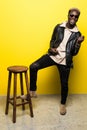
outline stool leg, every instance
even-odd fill
[[[17,89],[17,75],[18,74],[14,73],[14,83],[13,96],[13,123],[17,122],[16,121],[16,101]]]
[[[21,95],[24,95],[23,82],[23,76],[21,72],[20,74],[20,81],[21,91]],[[25,110],[25,106],[23,103],[22,105],[22,110]],[[22,99],[22,103],[24,102],[24,99]]]
[[[8,81],[7,94],[6,105],[5,114],[8,114],[9,105],[10,93],[11,80],[12,73],[10,72],[9,71]]]
[[[29,86],[28,79],[28,75],[26,71],[25,73],[25,77],[26,85],[27,93],[29,97],[28,98],[29,102],[30,114],[32,118],[34,116],[33,113],[32,103],[31,98],[29,92]]]

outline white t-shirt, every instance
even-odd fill
[[[55,61],[55,62],[59,64],[66,65],[66,45],[69,38],[73,31],[74,32],[78,32],[78,29],[76,25],[73,29],[68,29],[66,26],[66,22],[65,22],[59,26],[65,27],[64,33],[64,37],[62,41],[58,47],[57,49],[58,53],[58,54],[54,56],[52,55],[49,56]]]

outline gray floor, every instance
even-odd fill
[[[0,129],[3,130],[39,130],[87,130],[87,96],[86,94],[84,95],[69,95],[67,102],[67,113],[65,116],[61,116],[59,113],[60,99],[60,95],[39,95],[38,98],[34,99],[32,99],[34,115],[34,116],[32,119],[30,116],[28,105],[26,105],[26,110],[24,111],[21,110],[21,107],[17,107],[17,114],[16,123],[12,123],[12,107],[10,104],[9,111],[8,115],[5,115],[5,109],[6,97],[0,97]]]

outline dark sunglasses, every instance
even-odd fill
[[[76,15],[70,14],[70,17],[73,17],[78,18],[80,16]]]

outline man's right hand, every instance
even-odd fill
[[[57,55],[58,53],[57,48],[50,48],[49,51],[52,55]]]

